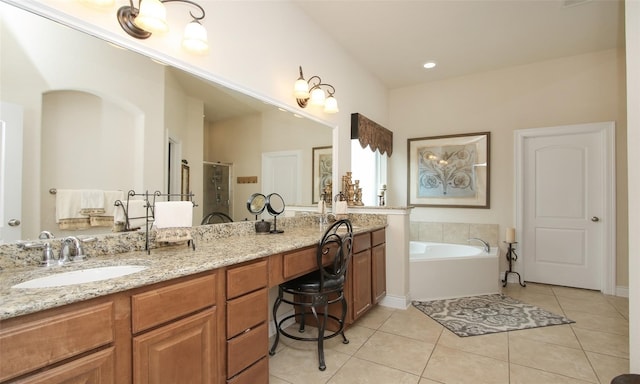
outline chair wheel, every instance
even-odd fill
[[[325,371],[326,369],[326,365],[321,365],[323,366],[319,366],[319,370],[321,371]]]

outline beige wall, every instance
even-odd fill
[[[502,242],[505,228],[514,226],[514,130],[592,122],[616,121],[617,201],[617,287],[628,287],[626,159],[626,124],[624,54],[615,49],[536,63],[393,90],[390,97],[390,127],[394,132],[394,152],[389,164],[388,199],[390,205],[406,205],[407,153],[407,139],[448,134],[491,131],[491,209],[414,208],[411,215],[411,221],[429,221],[498,224]]]
[[[262,191],[262,153],[271,152],[300,150],[302,154],[302,163],[303,175],[299,182],[301,183],[302,201],[298,202],[284,202],[287,204],[310,205],[312,181],[311,175],[312,163],[312,147],[332,146],[332,130],[328,127],[307,119],[295,118],[290,114],[275,110],[246,117],[231,119],[207,126],[204,137],[204,161],[228,163],[233,164],[234,176],[232,182],[232,187],[234,196],[232,217],[236,221],[246,219],[254,220],[246,208],[246,202],[250,195],[258,192],[267,194],[273,191]],[[237,184],[237,176],[258,176],[258,184]],[[270,215],[264,214],[265,219]]]

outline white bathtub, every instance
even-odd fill
[[[456,244],[422,242],[410,241],[410,295],[413,300],[428,300],[496,293],[500,292],[498,253],[498,248],[493,247],[488,254],[480,247]]]

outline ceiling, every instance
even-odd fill
[[[624,46],[624,4],[619,0],[334,0],[293,0],[321,28],[385,85],[391,89],[545,60]],[[428,60],[437,61],[437,67],[427,71],[421,66]]]

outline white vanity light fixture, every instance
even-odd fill
[[[337,100],[334,96],[335,89],[331,84],[323,83],[320,77],[315,75],[310,77],[308,81],[304,79],[302,68],[299,66],[299,77],[294,84],[294,96],[296,99],[297,103],[301,108],[305,108],[309,105],[318,106],[324,106],[324,113],[335,113],[339,112]]]
[[[186,26],[183,37],[182,44],[183,48],[189,52],[193,53],[202,54],[208,52],[208,43],[207,32],[200,22],[205,16],[205,10],[198,4],[189,0],[139,0],[137,9],[133,4],[133,0],[129,0],[130,5],[120,7],[117,12],[117,17],[121,27],[126,33],[135,38],[140,39],[146,39],[153,33],[162,33],[168,31],[168,25],[166,19],[166,10],[165,3],[178,2],[189,4],[198,9],[199,14],[195,16],[192,11],[189,14],[193,20]]]

